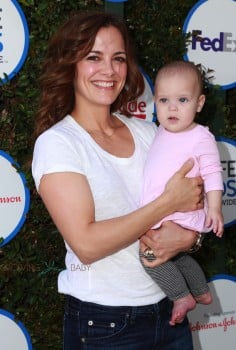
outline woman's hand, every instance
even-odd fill
[[[190,159],[185,162],[181,168],[173,175],[167,183],[165,189],[165,193],[171,193],[172,203],[169,204],[176,209],[173,211],[181,211],[181,212],[197,210],[198,209],[202,209],[204,205],[203,200],[203,181],[201,177],[197,177],[191,178],[186,177],[186,174],[192,169],[194,160]]]
[[[149,230],[146,234],[141,237],[140,242],[140,248],[143,254],[147,246],[151,249],[156,258],[155,260],[149,260],[142,258],[143,261],[146,266],[153,267],[158,266],[163,263],[169,260],[181,252],[187,251],[193,246],[197,239],[197,236],[195,231],[185,229],[171,221],[166,221],[168,222],[164,222],[160,228],[156,230]]]

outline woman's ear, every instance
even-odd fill
[[[204,105],[206,99],[205,94],[204,96],[203,94],[199,96],[198,101],[197,108],[197,112],[201,112],[202,109]]]

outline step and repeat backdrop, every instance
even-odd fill
[[[29,192],[24,175],[20,170],[20,165],[16,163],[12,157],[3,150],[0,150],[0,243],[0,247],[4,250],[4,245],[9,244],[12,239],[18,234],[25,221],[29,207],[30,199]],[[29,42],[29,34],[27,22],[24,14],[18,2],[14,0],[5,0],[0,2],[0,71],[1,85],[14,77],[19,71],[23,65],[28,54]],[[21,322],[16,320],[14,315],[2,309],[0,305],[0,348],[3,350],[31,350],[32,346],[29,333]]]
[[[188,315],[193,336],[194,350],[223,350],[221,349],[230,350],[235,349],[236,341],[236,303],[235,299],[236,291],[236,277],[225,275],[217,275],[212,278],[209,283],[210,290],[212,294],[213,300],[212,304],[208,305],[199,305],[191,312]]]
[[[235,68],[236,58],[236,28],[235,24],[236,10],[236,1],[230,0],[203,0],[197,2],[194,7],[190,10],[183,27],[183,32],[191,34],[191,39],[189,43],[187,52],[184,58],[197,64],[201,64],[205,67],[213,70],[213,76],[211,83],[218,86],[223,90],[235,88],[236,84],[236,72]],[[212,278],[209,284],[213,297],[213,304],[205,306],[199,304],[189,315],[195,350],[207,350],[211,349],[218,350],[231,350],[235,348],[236,340],[236,276],[231,276],[220,275]],[[236,142],[230,139],[218,137],[217,142],[220,154],[223,171],[224,190],[223,195],[223,211],[225,227],[234,225],[236,220]]]
[[[187,53],[184,58],[197,64],[201,63],[205,67],[209,67],[214,70],[214,77],[212,84],[219,85],[222,90],[234,88],[236,84],[236,72],[235,68],[236,56],[236,28],[235,24],[236,12],[236,0],[203,0],[197,2],[190,11],[184,23],[183,32],[192,34],[192,39],[189,43]],[[213,304],[206,306],[199,305],[189,315],[194,342],[194,350],[220,349],[232,350],[236,343],[236,280],[235,276],[217,275],[210,280],[209,285],[214,298]],[[19,171],[20,167],[5,150],[0,150],[0,246],[2,250],[20,231],[25,221],[30,203],[30,197],[24,175]],[[26,18],[17,0],[5,0],[0,2],[0,72],[1,84],[14,77],[20,70],[27,56],[29,45],[29,33]],[[223,172],[224,187],[223,200],[223,212],[226,227],[234,225],[236,221],[236,142],[230,139],[219,137],[217,141],[220,153]],[[20,321],[16,321],[14,315],[0,308],[0,348],[6,350],[31,350],[32,346],[28,332]],[[147,122],[156,121],[155,107],[153,101],[153,83],[141,68],[146,86],[143,94],[137,101],[130,103],[128,107],[132,115]],[[121,0],[110,0],[110,2],[125,2]],[[222,22],[222,18],[228,19]]]

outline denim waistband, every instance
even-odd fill
[[[166,312],[168,305],[170,306],[170,302],[168,298],[163,299],[157,303],[149,305],[137,306],[114,306],[102,305],[90,302],[82,301],[81,300],[69,295],[66,295],[66,307],[82,312],[84,311],[87,312],[90,310],[94,312],[102,312],[117,313],[133,315],[149,314]]]

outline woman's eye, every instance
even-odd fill
[[[125,63],[126,62],[126,58],[121,56],[117,56],[116,58],[115,56],[115,60],[121,63]]]
[[[88,60],[95,61],[99,60],[99,57],[95,55],[90,55],[92,56],[88,56],[87,59]]]

